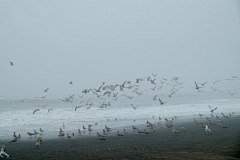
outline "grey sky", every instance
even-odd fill
[[[166,1],[110,1],[53,1],[14,1],[0,0],[0,7],[0,83],[0,97],[17,98],[27,98],[44,95],[42,90],[49,87],[52,94],[68,93],[75,93],[85,88],[93,88],[99,86],[103,80],[113,85],[128,80],[135,81],[135,78],[149,76],[153,73],[158,73],[160,77],[180,76],[184,80],[199,81],[229,78],[240,73],[240,1],[236,0],[200,1],[184,0]],[[12,61],[15,65],[10,67],[9,61]],[[73,81],[74,85],[70,86],[68,81]]]

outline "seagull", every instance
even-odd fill
[[[217,108],[217,107],[214,109],[213,110],[210,106],[208,107],[212,110],[211,111],[209,111],[213,113]]]
[[[117,132],[117,136],[123,136],[118,130]]]
[[[1,149],[2,147],[5,151],[5,146],[1,140]]]
[[[35,97],[38,98],[44,98],[48,95],[46,95],[41,97]]]
[[[205,130],[207,133],[208,134],[210,133],[208,132],[212,132],[211,131],[206,124]]]
[[[180,133],[180,132],[174,129],[171,131],[175,134]]]
[[[67,132],[67,138],[71,138],[71,137]]]
[[[59,132],[59,137],[62,136],[62,137],[66,135],[62,132]]]
[[[40,109],[35,109],[33,112],[33,114],[38,111],[40,111]]]
[[[155,78],[157,74],[154,74],[152,72],[152,74]]]
[[[159,101],[162,106],[164,103],[168,103],[166,102],[162,102],[160,98],[159,97]]]
[[[45,92],[47,92],[49,88],[44,89],[46,90],[42,90]]]
[[[45,108],[48,104],[46,104],[41,107]],[[40,104],[39,106],[41,106]]]
[[[196,89],[202,88],[203,87],[198,87],[197,83],[195,81]]]
[[[205,83],[197,83],[200,84],[203,86],[208,82],[203,82]]]
[[[17,137],[16,136],[13,140],[9,141],[9,143],[14,142],[15,142],[17,141]]]
[[[52,111],[54,109],[48,109],[48,112]]]
[[[202,115],[203,117],[203,115],[199,113],[200,118]]]
[[[11,63],[9,60],[10,66],[13,66],[14,65],[12,61]]]
[[[181,129],[185,131],[186,130],[184,126],[182,124]]]
[[[133,126],[132,125],[133,130],[137,129],[139,128],[137,128]]]
[[[30,136],[31,136],[36,134],[28,132],[26,133]]]
[[[156,100],[157,95],[156,94],[153,98],[153,100]]]
[[[70,81],[69,84],[73,84],[73,81]]]
[[[6,157],[6,158],[10,157],[5,151],[4,153],[4,148],[1,148],[0,157]]]
[[[72,135],[71,140],[74,141],[75,139],[74,133],[72,133]]]
[[[13,136],[15,139],[17,137],[14,131]]]
[[[136,106],[136,107],[131,104],[132,108],[133,106],[133,109],[137,110],[135,109],[139,107],[140,106]]]
[[[36,146],[37,148],[40,144],[40,142],[39,137],[36,142]]]
[[[37,133],[35,129],[34,131],[34,134],[39,134],[38,131]]]

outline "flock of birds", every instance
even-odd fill
[[[106,102],[107,98],[113,98],[116,102],[120,95],[126,99],[132,100],[134,97],[138,97],[142,96],[144,91],[153,91],[160,90],[164,87],[163,84],[169,85],[173,87],[170,89],[171,93],[167,95],[170,98],[180,90],[185,87],[182,87],[183,82],[179,81],[180,77],[173,76],[169,82],[166,78],[161,77],[160,81],[160,86],[157,85],[156,78],[157,74],[152,73],[152,77],[137,78],[134,84],[130,81],[125,81],[120,84],[110,85],[106,85],[106,82],[102,82],[102,83],[98,88],[94,89],[91,88],[82,90],[82,95],[78,95],[80,99],[84,98],[88,94],[93,93],[91,94],[100,100],[100,102],[98,105],[99,108],[105,108],[111,106],[111,102]],[[145,128],[143,131],[136,127],[132,125],[132,129],[137,131],[137,133],[151,134],[156,131],[156,125],[148,121],[146,127],[150,127],[152,131],[147,131]],[[76,111],[80,108],[85,107],[89,110],[93,105],[93,101],[90,101],[94,98],[89,98],[86,102],[82,101],[76,106],[71,107]],[[107,133],[113,130],[105,125],[105,126],[101,135],[98,131],[97,136],[99,140],[106,140]],[[140,83],[146,79],[153,87],[140,91]],[[203,83],[194,82],[195,88],[198,92],[202,92],[201,88],[205,87],[208,82],[207,81]],[[166,126],[168,128],[173,128],[173,121],[178,118],[175,116],[170,119],[165,118]],[[63,99],[58,99],[66,103],[72,103],[74,99],[75,94],[72,94]],[[93,126],[89,124],[86,128],[83,124],[83,131],[80,129],[77,130],[79,134],[85,133],[86,129],[89,133],[93,131],[91,127]],[[5,145],[1,141],[1,157],[10,157],[5,151],[6,150]],[[160,97],[156,98],[160,95],[156,95],[152,98],[154,102],[158,99],[160,105],[163,105],[168,102],[162,101]],[[18,142],[16,141],[21,138],[20,134],[17,136],[14,131],[13,137],[15,138],[12,140],[8,142],[10,143]],[[223,125],[222,120],[216,114],[216,118],[221,128],[225,129],[227,126]],[[205,130],[208,135],[211,131],[207,124],[201,123],[201,127],[205,129]],[[44,132],[40,127],[40,134],[35,129],[33,133],[30,132],[26,133],[30,136],[41,134]],[[122,134],[120,131],[116,131],[116,136],[123,136],[129,133],[124,128]],[[36,147],[39,147],[42,142],[42,137],[38,137],[36,141]],[[66,137],[74,141],[75,139],[75,135],[73,132],[70,136],[67,132]],[[58,137],[64,137],[65,135],[64,131],[60,128]],[[210,119],[211,118],[206,116],[209,125],[215,125]],[[212,118],[214,117],[212,113],[217,109],[217,107],[213,109],[209,106]],[[139,106],[131,104],[130,102],[129,106],[136,110]],[[239,80],[239,78],[235,76],[231,78],[225,80]],[[181,133],[174,128],[172,131],[173,134],[177,134]],[[126,93],[122,94],[118,94],[118,92],[122,92],[125,90],[129,90],[129,94]],[[160,115],[158,125],[163,128]],[[232,115],[229,112],[229,116],[225,115],[222,113],[223,117],[228,118]],[[216,88],[211,87],[213,91],[217,91],[222,92]],[[217,80],[211,83],[214,84],[218,83],[222,80]],[[38,108],[33,111],[33,114],[41,110]],[[181,124],[181,130],[186,131],[185,127]],[[49,88],[42,90],[46,93],[48,92]],[[47,95],[35,98],[40,98],[44,99]],[[236,93],[233,93],[228,90],[229,94],[233,95]],[[199,124],[199,122],[194,119],[195,124]],[[69,84],[73,86],[73,81],[70,81]],[[13,62],[10,62],[10,66],[14,66]],[[24,103],[25,98],[19,101]],[[48,104],[46,104],[41,107],[45,108]],[[48,109],[48,112],[52,111],[54,109]],[[203,115],[199,113],[199,116],[202,117]],[[63,122],[63,128],[66,126]],[[93,124],[97,126],[97,123]],[[231,113],[234,114],[234,112]]]
[[[209,106],[211,114],[210,118],[206,116],[206,119],[208,124],[209,125],[205,124],[198,122],[194,117],[194,123],[198,125],[205,130],[206,134],[210,134],[210,132],[212,132],[208,126],[208,125],[214,126],[215,124],[214,122],[210,120],[216,118],[217,122],[218,122],[219,128],[225,129],[229,127],[223,124],[223,122],[218,115],[213,115],[214,111],[217,110],[217,107],[213,109]],[[132,126],[133,132],[136,130],[138,134],[152,134],[156,131],[156,127],[159,126],[162,130],[163,126],[162,123],[163,123],[161,118],[159,115],[159,120],[157,124],[154,124],[148,121],[145,123],[148,124],[144,127],[149,127],[150,129],[149,130],[145,129],[141,130],[133,125]],[[166,127],[172,131],[173,135],[179,134],[186,131],[186,129],[182,124],[181,127],[181,131],[177,131],[173,126],[174,122],[178,117],[175,116],[170,119],[165,118],[165,121]],[[105,125],[101,135],[98,131],[97,134],[97,138],[100,140],[106,140],[107,134],[113,130],[109,127]],[[66,134],[66,136],[62,128],[60,128],[58,137],[65,137],[65,136],[72,141],[76,140],[75,139],[75,133],[72,133],[72,135]],[[11,156],[6,153],[6,148],[3,142],[1,140],[1,148],[0,157],[4,157],[7,158]],[[89,133],[93,131],[91,127],[94,125],[88,125],[86,128],[83,124],[82,131],[79,128],[77,131],[78,135],[80,135],[85,132],[86,129]],[[15,138],[8,142],[13,143],[17,142],[17,140],[21,138],[21,134],[16,135],[16,131],[15,133],[14,131],[13,136]],[[44,132],[45,131],[40,128],[40,133],[35,130],[34,131],[33,133],[29,132],[26,133],[30,136],[41,134],[40,135],[44,133]],[[116,131],[116,136],[124,136],[128,134],[128,133],[124,127],[122,134],[120,131]],[[43,140],[41,136],[37,138],[35,146],[39,147]],[[221,113],[223,118],[229,119],[235,112],[232,112],[232,115],[230,112],[227,116],[223,113]],[[199,113],[200,121],[204,115]],[[62,127],[65,128],[65,124],[63,123]],[[98,126],[98,123],[93,124]],[[154,119],[154,115],[152,118]]]

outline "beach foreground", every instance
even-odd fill
[[[208,125],[206,118],[197,118],[198,122],[207,124],[212,131],[209,135],[205,131],[199,124],[195,124],[193,121],[183,122],[175,120],[172,128],[168,128],[166,126],[164,121],[162,119],[163,129],[156,123],[156,131],[151,134],[140,134],[133,130],[130,125],[128,129],[127,127],[128,134],[121,136],[116,136],[116,130],[109,131],[109,135],[105,136],[106,140],[100,140],[94,136],[84,136],[75,134],[75,140],[72,141],[66,137],[50,139],[44,140],[38,148],[35,147],[36,137],[29,140],[20,140],[15,143],[10,143],[4,142],[6,148],[6,152],[11,155],[11,159],[71,159],[219,159],[240,159],[240,116],[226,118],[221,118],[223,122],[228,128],[224,129],[220,127],[217,123],[214,125]],[[146,129],[151,132],[151,129],[145,125],[137,126],[140,130]],[[172,133],[173,128],[182,133],[174,134]],[[181,125],[185,125],[186,131],[181,130]],[[96,134],[93,130],[92,135]],[[118,130],[122,133],[124,130]],[[211,119],[215,122],[216,120]]]

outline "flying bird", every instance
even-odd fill
[[[202,88],[203,87],[198,87],[197,83],[195,81],[196,89]]]
[[[162,106],[164,103],[168,103],[166,102],[162,102],[160,98],[159,97],[159,101]]]
[[[13,66],[14,65],[12,61],[11,63],[9,60],[10,66]]]
[[[136,107],[131,104],[132,108],[133,106],[133,109],[137,110],[135,109],[139,107],[140,106],[136,106]]]
[[[43,91],[46,92],[47,92],[49,88],[47,88]]]
[[[40,109],[35,109],[33,112],[33,114],[38,111],[40,111]]]
[[[209,106],[209,109],[210,107],[211,111],[209,111],[213,113],[217,108],[217,107],[213,109]]]
[[[70,81],[69,84],[73,84],[73,81]]]

